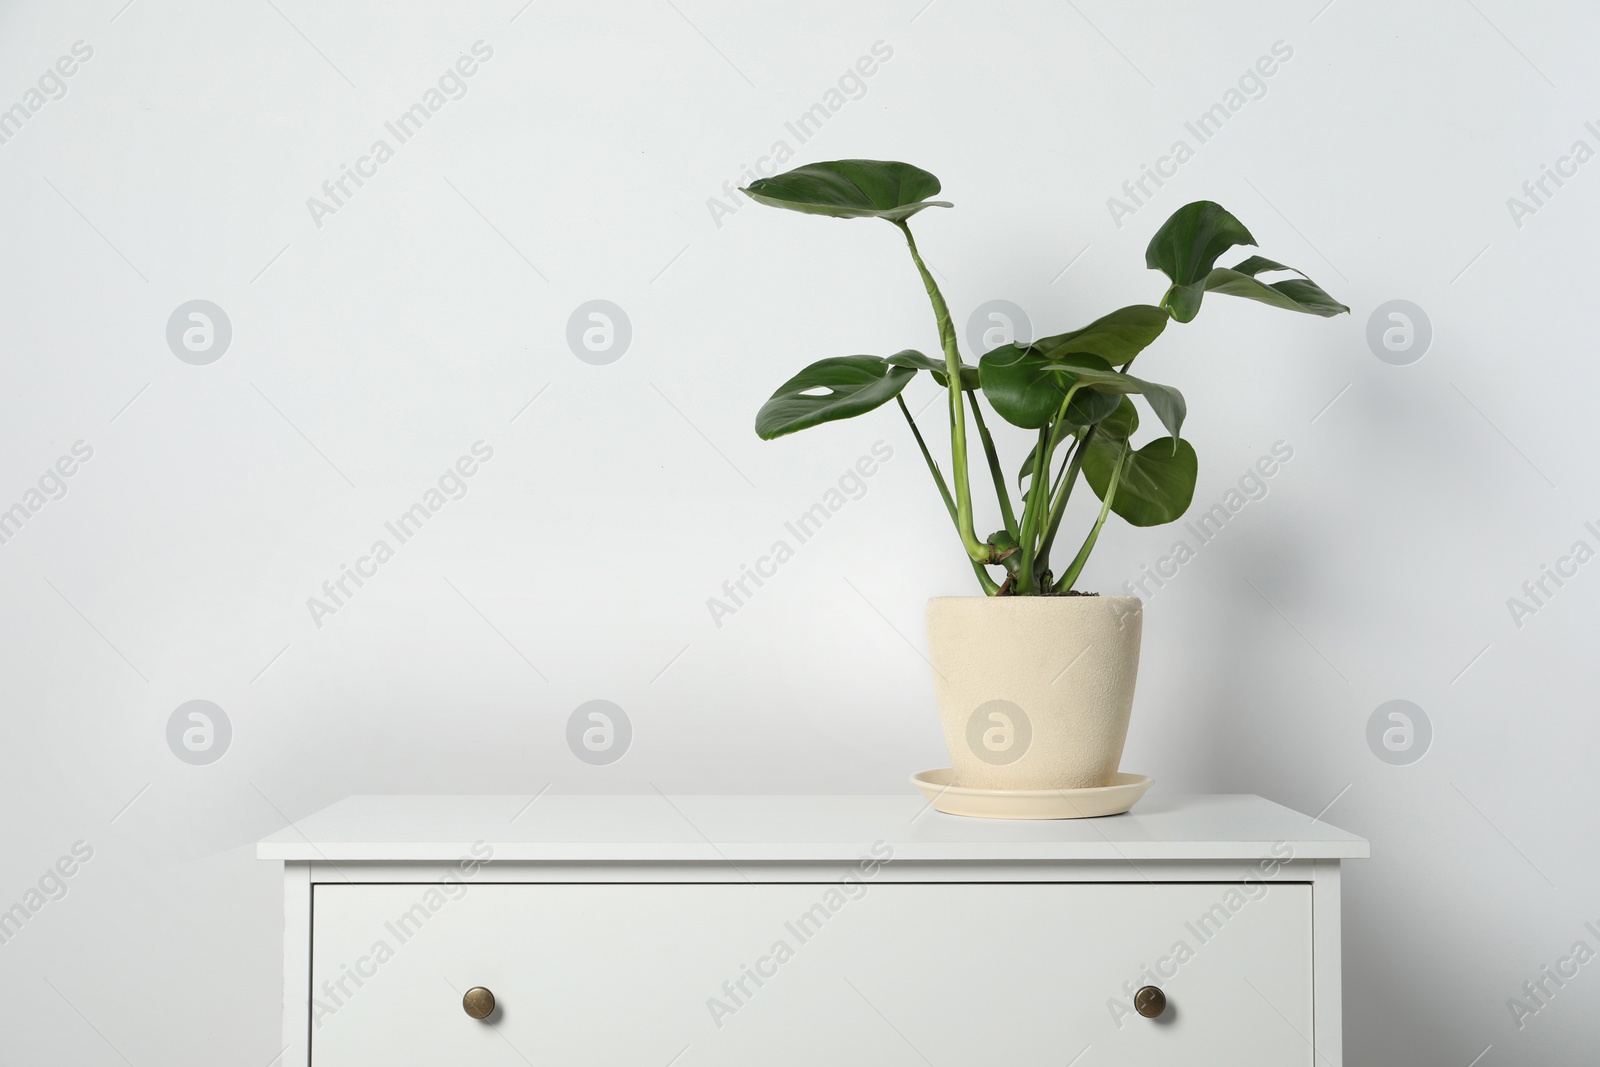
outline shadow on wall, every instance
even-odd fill
[[[1308,558],[1290,520],[1274,524],[1269,534],[1260,526],[1232,531],[1236,546],[1211,549],[1214,580],[1204,608],[1209,636],[1204,645],[1192,648],[1178,668],[1186,680],[1185,731],[1192,747],[1185,748],[1186,769],[1195,775],[1185,787],[1204,791],[1260,793],[1287,803],[1304,794],[1304,782],[1286,775],[1286,769],[1304,765],[1306,753],[1281,749],[1295,736],[1284,719],[1282,703],[1264,694],[1260,681],[1263,648],[1287,647],[1277,611],[1301,599],[1300,578],[1315,561]],[[1255,573],[1280,576],[1271,590],[1263,589],[1260,579],[1248,579],[1233,560],[1248,558]],[[1251,585],[1272,599],[1270,605]],[[1286,640],[1299,641],[1291,632]]]

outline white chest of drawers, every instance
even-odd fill
[[[261,842],[259,856],[285,864],[285,1067],[403,1067],[440,1064],[706,1067],[807,1065],[1075,1067],[1337,1067],[1341,1062],[1339,861],[1369,855],[1366,841],[1254,796],[1148,797],[1129,816],[1061,822],[1003,822],[942,816],[916,797],[352,797]],[[1153,1020],[1135,1009],[1152,1010],[1150,986],[1162,990],[1167,1007]],[[463,1005],[486,1005],[492,992],[495,1011],[479,1021]]]

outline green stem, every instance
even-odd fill
[[[1037,544],[1035,532],[1039,524],[1039,514],[1042,506],[1041,499],[1047,499],[1049,465],[1048,461],[1050,429],[1046,426],[1040,428],[1034,452],[1034,467],[1024,505],[1024,513],[1021,525],[1020,545],[1021,559],[1015,576],[1019,592],[1029,594],[1034,592],[1034,562]],[[1041,484],[1046,485],[1043,497],[1038,489]]]
[[[968,465],[965,414],[960,381],[960,357],[954,328],[947,305],[932,275],[921,257],[909,227],[903,219],[894,222],[904,235],[911,255],[922,279],[934,311],[942,348],[945,357],[950,420],[953,475],[955,484],[954,499],[957,512],[957,527],[966,551],[972,560],[980,563],[990,559],[993,549],[978,539],[974,529]]]
[[[1042,526],[1050,507],[1050,498],[1053,488],[1048,477],[1053,455],[1066,431],[1066,412],[1079,386],[1075,384],[1068,389],[1055,418],[1041,429],[1035,455],[1035,468],[1024,510],[1022,525],[1022,576],[1018,584],[1031,591],[1034,583],[1035,562],[1040,554]]]
[[[1116,465],[1113,471],[1095,524],[1076,556],[1058,583],[1053,587],[1052,591],[1058,593],[1070,590],[1087,561],[1110,511],[1117,489],[1126,458],[1129,443],[1124,442]]]
[[[902,397],[897,394],[896,400],[911,430],[928,467],[953,523],[959,528],[956,509],[948,487],[920,431]],[[979,562],[968,559],[986,595],[994,595],[999,587]]]
[[[978,580],[983,591],[986,596],[994,596],[998,593],[1000,586],[988,573],[982,563],[968,559],[973,571]]]
[[[901,395],[897,394],[895,399],[907,422],[919,447],[953,523],[957,523],[957,511],[945,480],[930,452],[921,433]]]
[[[1175,282],[1165,291],[1161,300],[1158,306],[1163,310],[1167,311],[1170,319],[1172,315],[1170,300],[1173,294],[1178,288]]]
[[[983,418],[976,390],[967,390],[975,424],[985,453],[998,500],[1005,529],[1014,538],[1019,538],[1019,531],[1006,484],[995,446]]]
[[[1062,469],[1058,471],[1052,483],[1052,487],[1050,493],[1050,498],[1054,500],[1061,487],[1064,482],[1066,472],[1066,468],[1070,465],[1070,455],[1069,457],[1069,463],[1063,465]]]
[[[1071,493],[1075,485],[1088,444],[1096,429],[1091,425],[1077,442],[1063,472],[1060,486],[1056,493],[1038,556],[1038,567],[1042,570],[1048,566],[1049,555]]]

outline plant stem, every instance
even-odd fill
[[[1044,519],[1050,509],[1050,497],[1053,489],[1048,476],[1054,452],[1066,431],[1066,411],[1079,387],[1076,383],[1068,389],[1055,418],[1040,429],[1035,452],[1035,466],[1024,510],[1021,541],[1023,558],[1021,565],[1023,575],[1018,587],[1030,593],[1035,583],[1034,572],[1041,553],[1041,536]]]
[[[1021,561],[1016,572],[1016,583],[1019,593],[1030,594],[1034,592],[1034,563],[1037,545],[1037,531],[1042,502],[1048,499],[1048,461],[1050,430],[1049,425],[1039,428],[1034,454],[1034,467],[1025,501],[1020,540]],[[1038,487],[1045,484],[1045,492],[1041,494]]]
[[[896,394],[895,399],[911,430],[933,478],[953,523],[957,523],[957,512],[948,487],[919,430],[901,395]]]
[[[1125,441],[1110,479],[1098,517],[1091,531],[1076,556],[1052,591],[1058,593],[1070,590],[1087,561],[1110,511],[1125,463],[1129,443]]]
[[[1019,531],[1006,484],[992,438],[983,419],[976,390],[967,390],[974,419],[985,453],[998,500],[1005,529],[1014,538],[1019,538]]]
[[[1085,452],[1096,428],[1091,425],[1076,444],[1061,477],[1061,484],[1055,495],[1038,555],[1038,565],[1041,570],[1047,567],[1051,548],[1073,488],[1078,477]]]
[[[911,430],[928,467],[953,523],[959,528],[956,509],[948,487],[920,432],[902,396],[897,394],[896,401]],[[986,595],[995,595],[999,587],[989,575],[980,562],[968,559]]]
[[[911,255],[922,279],[934,311],[942,348],[945,356],[951,432],[952,461],[958,531],[969,556],[973,561],[981,563],[989,559],[993,553],[992,547],[978,539],[974,529],[967,454],[965,413],[960,380],[960,357],[954,328],[947,305],[932,275],[920,255],[909,227],[903,219],[894,222],[904,235]]]
[[[1163,310],[1167,311],[1170,319],[1172,312],[1170,301],[1171,297],[1178,287],[1175,282],[1165,291],[1161,300],[1158,306]]]

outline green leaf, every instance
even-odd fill
[[[1147,267],[1164,271],[1172,283],[1161,303],[1178,322],[1190,322],[1198,313],[1206,286],[1206,280],[1221,255],[1236,245],[1256,245],[1255,239],[1238,219],[1215,202],[1198,201],[1178,209],[1155,234],[1147,249]]]
[[[1084,385],[1104,392],[1124,394],[1141,394],[1174,439],[1179,435],[1186,413],[1186,403],[1181,393],[1175,388],[1158,384],[1110,369],[1102,358],[1080,353],[1046,364],[1046,369],[1070,376],[1067,385],[1074,379]]]
[[[944,361],[935,359],[915,350],[904,350],[887,358],[887,362],[893,366],[921,369],[929,371],[941,387],[947,384],[947,366]],[[977,390],[980,386],[979,368],[962,363],[960,369],[961,388],[965,390]]]
[[[1094,390],[1080,390],[1068,406],[1067,417],[1077,435],[1081,436],[1091,425],[1095,427],[1097,436],[1116,441],[1126,440],[1138,429],[1139,421],[1136,409],[1127,396],[1104,393]],[[1031,478],[1034,460],[1038,446],[1036,442],[1030,449],[1018,473],[1017,481],[1019,488]],[[1096,408],[1093,419],[1078,420],[1074,416],[1082,412],[1079,401],[1091,402]]]
[[[1259,301],[1279,308],[1326,317],[1347,313],[1350,309],[1330,296],[1302,272],[1260,256],[1252,256],[1232,268],[1215,268],[1206,276],[1205,290]],[[1302,276],[1273,283],[1260,282],[1256,276],[1262,272],[1293,272]]]
[[[1165,524],[1180,518],[1192,501],[1198,467],[1196,454],[1189,441],[1161,438],[1136,451],[1128,453],[1122,460],[1124,465],[1110,509],[1132,525],[1142,527]],[[1081,470],[1094,491],[1103,501],[1113,471],[1125,446],[1123,441],[1104,438],[1098,432],[1086,450]]]
[[[842,160],[809,164],[772,177],[759,179],[741,190],[760,203],[802,212],[840,218],[876,217],[899,222],[931,206],[951,207],[950,202],[927,200],[941,191],[940,181],[929,172],[903,162],[868,160]]]
[[[874,409],[894,398],[916,374],[913,369],[891,365],[882,357],[858,355],[823,359],[806,368],[782,385],[757,413],[755,428],[759,437],[769,440],[824,423],[853,417]]]
[[[1032,344],[1050,359],[1075,353],[1090,353],[1101,357],[1114,365],[1125,364],[1132,360],[1161,334],[1170,319],[1166,309],[1150,305],[1132,305],[1116,310],[1078,330],[1039,339]]]
[[[1098,423],[1096,429],[1096,437],[1112,441],[1128,440],[1139,427],[1138,411],[1127,396],[1118,397],[1118,405],[1113,413]]]
[[[980,375],[985,396],[1001,416],[1019,427],[1037,429],[1054,419],[1067,392],[1076,383],[1085,388],[1074,396],[1074,405],[1087,390],[1113,394],[1141,394],[1174,438],[1180,434],[1187,406],[1180,391],[1113,370],[1102,357],[1086,353],[1073,354],[1054,360],[1043,359],[1034,345],[1021,348],[1013,343],[991,351],[980,359]],[[1114,412],[1116,406],[1085,396],[1082,406],[1068,408],[1086,420],[1074,425],[1087,425]]]
[[[1119,395],[1092,389],[1080,389],[1073,396],[1067,407],[1066,420],[1071,427],[1081,428],[1098,424],[1116,411],[1123,398]]]
[[[1046,425],[1054,418],[1066,396],[1066,387],[1050,362],[1030,346],[1019,346],[1013,343],[994,349],[980,358],[979,367],[981,386],[985,396],[998,414],[1012,424],[1026,429],[1037,429]]]

